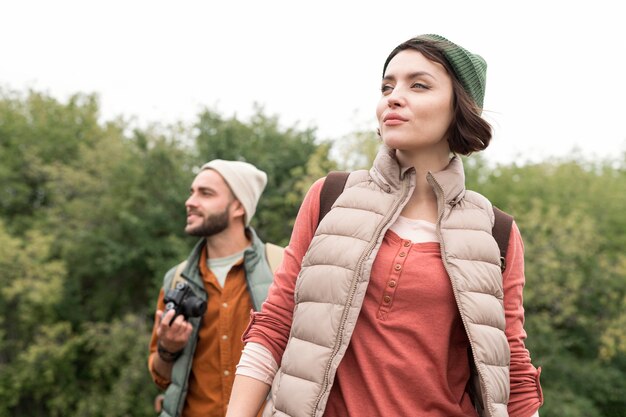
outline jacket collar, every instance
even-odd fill
[[[246,270],[252,269],[259,262],[264,258],[265,250],[265,246],[264,244],[257,235],[255,231],[252,227],[246,227],[246,235],[250,238],[251,242],[251,246],[246,249],[244,253],[244,261],[246,265]]]
[[[428,176],[433,178],[438,185],[440,186],[443,193],[444,203],[453,205],[459,202],[465,195],[465,178],[463,164],[461,158],[455,155],[450,161],[446,168],[441,171],[433,173],[429,172]]]
[[[371,178],[382,188],[388,192],[395,190],[400,189],[402,182],[407,175],[414,175],[415,171],[412,167],[401,167],[396,157],[396,150],[382,144],[376,157],[370,172]],[[440,187],[446,204],[455,204],[463,198],[465,194],[465,178],[463,164],[461,158],[455,155],[443,170],[435,173],[429,172],[428,177],[433,179],[436,184]]]
[[[400,166],[395,154],[395,149],[390,148],[384,144],[382,144],[378,152],[371,169],[370,170],[370,176],[382,189],[389,193],[393,190],[398,190],[401,186],[402,180],[406,174],[407,169],[403,170]]]
[[[201,287],[203,286],[202,278],[199,273],[198,266],[202,252],[205,251],[206,239],[202,237],[196,244],[192,250],[187,263],[182,273],[183,277]],[[255,231],[252,227],[247,227],[245,230],[246,235],[251,239],[251,246],[246,249],[244,253],[244,260],[247,270],[249,265],[254,265],[260,261],[264,253],[264,243],[260,240]]]

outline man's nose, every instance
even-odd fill
[[[192,207],[196,205],[195,196],[194,194],[191,194],[187,199],[185,202],[185,207],[190,208],[188,207]]]

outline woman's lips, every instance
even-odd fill
[[[392,126],[399,125],[409,120],[395,113],[391,113],[387,115],[386,115],[383,120],[384,125],[388,126]]]

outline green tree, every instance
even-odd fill
[[[66,276],[66,269],[63,261],[51,259],[51,250],[54,242],[50,236],[46,236],[37,231],[30,231],[23,237],[11,236],[0,221],[0,271],[0,348],[0,391],[0,416],[7,416],[11,414],[8,410],[20,405],[24,395],[24,384],[20,377],[24,372],[32,376],[31,380],[39,384],[43,383],[41,379],[48,370],[44,368],[28,368],[20,365],[20,359],[29,348],[39,346],[37,339],[43,329],[56,326],[56,312],[62,300],[62,286]]]
[[[55,163],[71,164],[75,159],[81,147],[93,145],[100,138],[100,130],[97,125],[98,111],[97,96],[77,94],[71,97],[65,105],[45,94],[31,91],[25,96],[17,92],[0,90],[0,171],[0,213],[7,222],[7,227],[15,231],[27,230],[31,221],[41,213],[40,209],[48,206],[51,196],[54,192],[49,185],[45,169],[48,164]]]
[[[76,166],[50,166],[49,175],[57,190],[62,190],[63,196],[49,212],[47,226],[58,231],[60,256],[67,260],[73,281],[68,286],[69,303],[75,306],[71,311],[77,313],[67,318],[73,320],[106,320],[142,309],[152,300],[162,276],[167,268],[183,257],[190,244],[181,231],[184,226],[184,202],[190,174],[186,153],[176,141],[153,133],[136,131],[128,138],[122,136],[120,127],[109,127],[105,140],[91,148],[84,148]]]
[[[382,142],[376,132],[364,130],[359,130],[344,136],[336,141],[332,150],[333,159],[336,160],[342,170],[351,171],[359,169],[370,169]]]
[[[168,265],[181,258],[188,245],[171,225],[184,226],[184,210],[180,204],[186,193],[189,167],[186,154],[172,132],[137,131],[125,135],[126,125],[120,121],[98,124],[96,99],[73,97],[65,105],[43,94],[31,92],[27,99],[15,94],[0,100],[1,121],[0,132],[2,168],[0,172],[0,195],[16,197],[2,200],[0,215],[4,222],[0,231],[1,250],[0,323],[0,415],[71,415],[80,405],[81,398],[130,389],[144,393],[141,410],[148,408],[156,389],[151,385],[145,367],[145,355],[157,284]],[[83,372],[95,366],[98,355],[85,354],[86,344],[98,342],[102,352],[112,345],[136,354],[132,363],[123,356],[106,364],[109,374],[142,376],[137,387],[116,388],[100,377]],[[108,330],[127,312],[135,312],[134,327],[124,332]],[[107,337],[97,338],[92,329],[101,329]],[[124,398],[127,403],[138,399]],[[133,343],[123,340],[125,334]],[[146,386],[153,392],[148,397]],[[135,345],[140,336],[142,345]]]

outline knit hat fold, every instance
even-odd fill
[[[267,174],[249,163],[240,161],[231,161],[216,159],[204,164],[200,170],[212,169],[219,173],[224,179],[235,197],[243,205],[245,212],[245,217],[244,222],[247,227],[255,212],[260,197],[267,183]]]
[[[464,87],[480,108],[482,108],[483,104],[486,86],[486,78],[487,62],[479,55],[475,54],[439,35],[433,34],[426,34],[415,37],[415,41],[424,40],[434,41],[436,45],[441,45],[440,49],[452,67]]]

